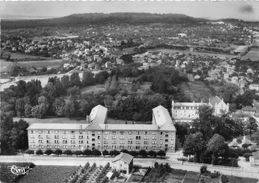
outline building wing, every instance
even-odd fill
[[[152,109],[153,113],[153,121],[152,123],[157,125],[160,129],[161,128],[165,125],[168,126],[172,126],[174,127],[172,119],[167,109],[160,105],[157,107]],[[170,125],[171,124],[173,125]]]
[[[105,123],[107,117],[107,113],[108,109],[105,107],[101,105],[98,105],[96,106],[92,109],[89,117],[90,123],[94,123],[103,124]]]

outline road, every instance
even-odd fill
[[[90,164],[95,163],[98,165],[104,165],[109,162],[110,164],[114,158],[106,157],[77,157],[73,156],[68,157],[64,156],[48,156],[44,155],[40,156],[30,155],[16,155],[14,156],[0,156],[0,162],[31,162],[37,165],[59,165],[74,166],[85,165],[88,161]],[[152,167],[155,162],[162,163],[168,163],[172,168],[198,172],[200,171],[200,168],[203,164],[184,162],[184,163],[170,159],[141,158],[134,158],[134,165],[138,165],[146,167]],[[218,171],[224,174],[242,177],[259,178],[259,167],[249,168],[251,169],[242,168],[218,166],[207,165],[209,171]]]

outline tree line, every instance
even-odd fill
[[[183,133],[186,135],[180,137],[180,141],[183,145],[184,155],[188,156],[191,155],[194,157],[193,160],[195,162],[207,163],[216,164],[222,165],[237,166],[237,159],[240,154],[235,150],[229,147],[228,146],[227,142],[231,140],[244,134],[245,132],[244,128],[244,124],[240,121],[236,121],[227,116],[218,117],[212,115],[213,109],[207,106],[202,106],[199,110],[199,119],[195,120],[191,128],[185,127],[176,127],[181,130],[176,133]]]

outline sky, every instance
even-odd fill
[[[222,1],[218,0],[204,1],[137,1],[70,1],[50,1],[48,2],[44,1],[10,2],[0,2],[0,14],[1,18],[26,18],[60,17],[77,13],[100,13],[123,12],[138,12],[161,13],[172,13],[183,14],[195,17],[212,19],[225,18],[234,18],[248,20],[259,21],[259,1]]]

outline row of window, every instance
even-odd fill
[[[62,142],[62,144],[68,144],[68,140],[64,140],[60,141],[58,140],[54,140],[54,144],[60,144],[58,143]],[[142,142],[146,145],[151,144],[158,144],[158,142],[156,141],[148,142],[150,141],[146,141]],[[160,144],[167,143],[169,142],[168,139],[165,139],[165,141],[160,141]],[[84,141],[79,139],[78,144],[84,144]],[[70,140],[71,145],[72,144],[76,144],[76,141],[74,140]],[[39,145],[40,144],[42,144],[45,142],[42,140],[38,140]],[[47,145],[48,144],[51,144],[51,141],[50,140],[46,140]],[[133,144],[133,142],[134,141],[130,140],[129,139],[128,144]],[[119,143],[120,144],[125,144],[127,143],[123,141],[119,141]],[[106,144],[109,144],[110,141],[105,141],[102,143]],[[115,144],[117,144],[118,143],[117,141],[113,141],[110,143]],[[135,144],[141,144],[141,141],[136,141]],[[33,140],[32,140],[29,142],[33,144],[36,142]],[[98,141],[96,142],[99,144],[102,142]],[[87,144],[89,144],[89,141],[86,141]],[[173,141],[172,142],[173,144]]]
[[[129,137],[127,138],[124,136],[114,136],[110,137],[114,140],[117,139],[123,140],[126,139],[133,140],[133,137]],[[135,136],[136,141],[137,140],[141,140],[141,136]],[[59,139],[60,136],[55,134],[54,139]],[[146,136],[142,139],[147,140],[151,139],[151,137],[146,137]],[[43,135],[38,135],[38,139],[43,139]],[[77,136],[72,135],[74,136],[70,136],[70,140],[71,139],[75,139],[76,137]],[[79,139],[83,139],[84,137],[85,136],[82,135],[78,136]],[[62,136],[62,139],[66,139],[69,138],[68,136]],[[51,139],[52,137],[48,135],[46,135],[47,140],[48,139]],[[103,138],[107,140],[109,139],[109,136],[104,136]],[[156,140],[157,138],[157,136],[153,136],[152,139],[152,140]],[[35,139],[35,136],[31,135],[30,137],[31,139]],[[101,138],[101,136],[97,136],[97,139],[100,140]],[[168,138],[169,135],[167,134],[166,133],[165,138]],[[88,136],[86,136],[86,139],[90,139],[90,137]],[[160,137],[160,140],[164,139],[162,138],[164,137]],[[95,138],[92,138],[93,142]]]
[[[174,106],[173,110],[178,110],[176,109],[180,110],[178,109],[185,110],[183,109],[190,110],[199,110],[199,106],[197,107],[198,106],[193,107],[195,106]]]
[[[36,133],[43,134],[60,134],[58,133],[67,134],[76,134],[74,133],[79,132],[79,134],[85,134],[95,136],[96,132],[97,134],[97,135],[101,135],[101,132],[99,131],[97,132],[81,131],[77,131],[71,130],[72,131],[64,130],[30,130],[30,133],[33,134],[38,134]],[[105,135],[109,135],[109,134],[113,135],[120,134],[118,135],[123,135],[127,134],[129,135],[133,134],[142,135],[142,134],[146,135],[153,134],[151,135],[155,135],[159,134],[157,132],[141,131],[136,131],[136,133],[133,133],[133,131],[115,131],[107,132],[108,131],[104,132]],[[160,135],[168,134],[168,132],[160,132]]]
[[[148,150],[156,150],[165,148],[169,148],[168,147],[167,145],[163,146],[142,146],[144,147],[138,146],[118,146],[115,145],[111,146],[103,146],[103,149],[112,150],[120,150],[124,149],[133,150],[139,150],[143,149]],[[89,146],[85,147],[81,145],[62,145],[52,145],[54,146],[46,145],[31,145],[30,148],[33,149],[76,149],[80,150],[87,149],[93,148]],[[101,149],[101,146],[96,146],[96,149]]]

